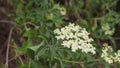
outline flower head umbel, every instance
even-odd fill
[[[113,50],[111,46],[107,46],[109,45],[106,43],[103,44],[104,47],[103,47],[101,56],[105,61],[109,63],[113,63],[113,55],[112,57]]]
[[[102,52],[101,56],[104,60],[110,64],[114,62],[119,62],[120,64],[120,50],[119,50],[116,52],[115,53],[110,45],[109,47],[107,43],[104,43],[103,46],[105,47],[102,48]]]
[[[113,35],[113,34],[115,30],[113,27],[112,29],[108,23],[104,23],[103,25],[102,23],[102,29],[105,33],[105,35]]]
[[[90,52],[93,54],[97,53],[95,51],[95,47],[93,47],[91,43],[93,40],[92,38],[89,38],[89,34],[86,30],[85,28],[81,28],[79,25],[75,25],[70,23],[68,26],[62,27],[64,28],[54,30],[54,32],[56,35],[57,40],[62,40],[63,41],[61,45],[65,46],[63,47],[72,48],[70,49],[74,52],[79,49],[83,52],[87,53]]]

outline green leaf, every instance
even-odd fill
[[[36,46],[32,46],[27,49],[27,54],[32,58],[36,57],[35,56],[36,51],[44,44],[44,42],[40,42],[42,43]]]
[[[40,63],[38,61],[34,61],[32,62],[33,68],[41,68]],[[43,67],[42,66],[42,68],[43,68]]]
[[[38,57],[44,55],[46,51],[46,46],[44,45],[40,47],[39,47],[36,53],[35,57]]]
[[[24,36],[29,38],[32,39],[36,37],[37,33],[37,31],[35,30],[31,30],[28,28],[27,30],[26,28],[26,32],[25,30]]]
[[[32,41],[30,40],[26,40],[28,41],[24,43],[22,47],[17,48],[16,51],[20,54],[26,54],[27,52],[27,48],[28,48],[33,45]]]
[[[59,52],[57,52],[60,57],[63,58],[64,58],[63,52],[57,51]]]
[[[64,64],[63,64],[62,60],[59,59],[60,64],[61,68],[65,68]]]
[[[47,38],[45,36],[41,35],[37,36],[42,39],[42,41],[43,39],[46,44],[47,42]]]
[[[29,49],[35,52],[43,45],[44,45],[44,42],[41,42],[41,44],[34,46],[29,47],[28,49]]]
[[[51,58],[52,57],[56,56],[56,51],[54,46],[52,44],[50,47]]]
[[[33,50],[29,49],[27,49],[27,55],[31,58],[33,59],[35,55],[35,52]]]

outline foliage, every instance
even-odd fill
[[[113,49],[116,50],[117,44],[116,46],[115,39],[113,36],[115,33],[116,28],[115,27],[120,24],[120,17],[119,13],[115,11],[117,0],[64,0],[64,4],[62,2],[63,0],[57,0],[59,1],[58,3],[53,0],[30,0],[32,1],[24,0],[11,0],[11,2],[15,5],[14,8],[15,15],[17,15],[13,19],[17,24],[15,28],[17,28],[21,29],[23,33],[22,38],[26,40],[22,42],[22,46],[20,47],[16,47],[16,52],[19,56],[17,60],[19,64],[18,68],[106,68],[115,67],[119,68],[120,67],[119,63],[116,63],[110,64],[104,61],[100,56],[102,52],[101,50],[102,44],[101,40],[107,43],[106,39],[110,41],[108,43],[112,45]],[[89,53],[85,53],[78,50],[76,52],[72,52],[70,49],[66,48],[61,45],[62,40],[57,40],[53,31],[58,28],[59,29],[69,24],[70,23],[74,23],[83,27],[90,33],[90,37],[94,38],[93,46],[97,47],[96,48],[96,53],[97,54],[93,55]],[[23,61],[24,59],[20,56],[24,56],[23,55],[27,58]]]

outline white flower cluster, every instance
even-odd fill
[[[103,46],[105,47],[103,47],[101,56],[104,60],[110,64],[114,62],[120,62],[120,50],[119,50],[116,52],[115,53],[110,45],[109,47],[107,43],[104,43]]]
[[[108,23],[104,23],[103,25],[102,23],[102,29],[105,33],[105,35],[113,35],[113,34],[115,30],[114,28],[112,29]]]
[[[103,47],[101,56],[105,61],[109,63],[113,63],[113,58],[112,60],[113,56],[111,55],[113,52],[113,50],[111,46],[107,46],[109,45],[106,43],[103,44],[104,47]]]
[[[71,48],[73,52],[74,52],[79,49],[81,49],[81,51],[86,53],[91,52],[93,54],[95,54],[96,53],[95,48],[96,47],[93,47],[91,43],[93,40],[92,38],[89,38],[89,34],[86,30],[85,28],[81,28],[80,26],[76,25],[70,23],[68,26],[62,27],[64,28],[54,30],[54,32],[56,35],[57,40],[61,39],[63,41],[62,44],[64,47]]]
[[[120,64],[120,50],[118,50],[117,53],[115,53],[114,61],[117,62],[119,62]]]

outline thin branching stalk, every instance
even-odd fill
[[[10,45],[10,41],[12,34],[13,27],[12,29],[11,27],[9,34],[7,45],[6,56],[6,61],[5,65],[6,63],[6,68],[8,68],[9,62],[9,51]]]
[[[24,64],[20,56],[18,57],[22,65],[24,66]]]

